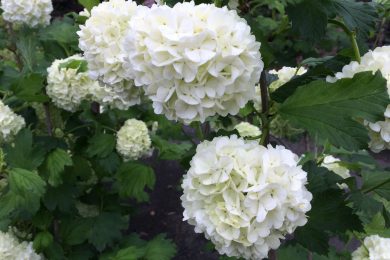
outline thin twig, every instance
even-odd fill
[[[50,102],[45,102],[44,105],[45,110],[46,120],[48,135],[51,136],[52,136],[52,131],[50,118],[49,103]]]
[[[277,260],[277,251],[273,249],[272,248],[269,252],[269,258],[268,256],[269,260]]]
[[[196,144],[192,139],[189,135],[188,137],[188,135],[184,130],[183,128],[182,131],[182,132],[185,136],[192,144],[196,146]]]
[[[46,121],[48,133],[49,136],[52,136],[52,131],[50,118],[49,103],[50,102],[45,102],[44,104],[46,119]],[[58,243],[60,243],[59,227],[59,223],[58,219],[54,219],[54,229],[55,241]]]
[[[17,53],[16,51],[16,47],[15,46],[15,51],[12,52],[15,54],[15,55],[19,70],[20,73],[23,69],[23,64],[20,57]],[[12,38],[15,42],[16,45],[16,36],[15,36],[13,28],[12,23],[8,22],[6,22],[8,25],[10,33]]]
[[[264,112],[268,111],[268,100],[267,85],[265,71],[262,71],[260,79],[260,86],[262,106],[262,111]],[[266,147],[270,142],[269,132],[268,134],[267,132],[263,145]],[[262,133],[264,133],[267,131],[264,131],[265,125],[266,122],[262,119],[262,127],[263,125]]]

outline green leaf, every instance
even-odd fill
[[[329,246],[328,244],[329,236],[324,230],[344,232],[348,230],[361,232],[363,228],[362,224],[358,216],[353,213],[352,209],[345,205],[344,206],[344,201],[347,195],[343,190],[329,189],[315,196],[311,203],[312,209],[307,213],[308,219],[307,224],[296,229],[296,236],[299,244],[300,244],[312,252],[321,255],[327,255]]]
[[[44,29],[47,35],[52,39],[58,42],[59,46],[60,45],[69,52],[70,48],[74,49],[75,50],[79,50],[78,45],[78,38],[77,31],[79,31],[79,27],[72,24],[75,22],[71,19],[67,17],[65,17],[62,21],[58,20],[54,20],[51,25],[48,26]],[[72,23],[68,22],[72,21]]]
[[[42,209],[32,218],[32,222],[34,226],[42,230],[46,230],[50,227],[53,217],[53,215],[49,212],[43,209]]]
[[[390,8],[390,0],[373,0],[373,2],[376,2],[382,4],[386,10]]]
[[[59,71],[64,68],[65,70],[72,69],[77,69],[76,74],[82,73],[88,71],[88,62],[85,60],[79,60],[72,59],[60,64],[58,68]]]
[[[57,148],[55,148],[55,149],[48,153],[43,163],[39,168],[39,173],[46,177],[49,183],[55,187],[63,183],[62,176],[61,176],[64,171],[64,166],[70,166],[74,165],[69,155],[64,150]]]
[[[13,211],[21,209],[25,203],[25,199],[22,197],[16,194],[11,191],[5,194],[4,195],[4,192],[0,198],[0,206],[1,204],[0,211],[0,217],[2,217],[6,216]],[[33,196],[38,199],[38,209],[37,207],[34,213],[39,209],[39,200],[40,200],[39,196]],[[33,205],[29,205],[27,206],[31,206]]]
[[[100,4],[100,1],[98,0],[78,0],[78,2],[86,8],[89,12],[90,14],[92,9],[95,5],[96,6]]]
[[[196,154],[196,147],[194,144],[182,158],[179,164],[181,165],[184,170],[188,170],[191,166],[190,167],[190,162],[195,154]]]
[[[371,222],[367,224],[364,224],[365,236],[377,235],[384,238],[390,238],[390,229],[387,229],[385,226],[385,222],[384,218],[381,213],[378,213],[373,217]]]
[[[18,168],[15,168],[10,171],[8,180],[10,187],[11,191],[23,197],[23,198],[27,198],[32,193],[36,193],[40,198],[45,192],[45,188],[46,184],[40,177],[40,176],[30,171]]]
[[[331,17],[335,15],[335,11],[331,0],[302,0],[299,4],[293,5],[289,5],[289,19],[292,23],[293,30],[299,30],[303,37],[307,37],[307,41],[310,46],[313,46],[315,43],[320,42],[325,35],[329,15]]]
[[[252,105],[248,102],[245,106],[245,107],[240,109],[239,112],[239,114],[245,117],[252,113],[253,111]]]
[[[36,57],[37,55],[37,45],[35,41],[31,38],[26,38],[22,36],[19,36],[19,40],[17,43],[17,47],[26,63],[32,72],[37,63]]]
[[[92,222],[91,219],[86,218],[83,218],[79,219],[73,219],[75,220],[65,219],[61,220],[60,231],[60,235],[62,243],[72,246],[74,245],[78,245],[84,242],[88,237],[88,233],[91,228],[93,224],[93,220]]]
[[[74,176],[78,176],[84,181],[88,180],[91,176],[92,174],[92,170],[89,162],[83,157],[77,155],[73,155],[72,158],[73,165],[74,165],[72,169],[72,173]]]
[[[44,250],[44,254],[47,259],[60,260],[68,260],[64,255],[64,253],[62,247],[57,243],[52,243],[49,247]]]
[[[362,186],[362,190],[370,189],[377,186],[381,184],[384,184],[373,190],[377,193],[377,194],[383,197],[387,200],[390,200],[390,172],[385,171],[379,172],[372,172],[364,171],[361,173],[363,178],[362,179],[363,183]]]
[[[4,70],[0,72],[0,88],[5,91],[8,90],[11,85],[16,77],[19,75],[19,71],[14,68],[10,66],[6,66],[2,69]]]
[[[54,149],[57,148],[59,148],[65,151],[69,150],[68,149],[68,146],[64,140],[60,138],[52,136],[37,136],[33,138],[33,139],[36,144],[41,143],[45,148],[47,152],[49,152]]]
[[[138,248],[134,246],[128,248],[120,250],[117,254],[115,260],[136,260],[142,257],[145,253],[146,252],[145,248]]]
[[[43,231],[39,233],[38,233],[35,238],[33,243],[33,247],[35,250],[37,254],[38,254],[42,253],[44,249],[48,248],[53,242],[53,236],[47,231]]]
[[[354,212],[361,212],[368,213],[372,216],[376,215],[378,212],[382,212],[383,207],[383,203],[379,202],[367,195],[358,190],[354,190],[350,192],[350,197],[348,201],[353,202],[353,206]]]
[[[99,164],[102,166],[103,170],[111,174],[113,174],[118,171],[118,170],[120,166],[120,158],[116,152],[112,152],[112,153],[107,156],[107,157],[100,159],[99,160]]]
[[[160,151],[159,157],[160,159],[173,160],[178,160],[184,156],[182,155],[185,155],[187,151],[191,149],[192,145],[186,142],[184,142],[180,144],[174,143],[164,140],[158,136],[154,135],[151,135],[150,137],[152,141],[152,145]]]
[[[45,55],[45,59],[50,62],[52,62],[56,59],[63,59],[67,58],[67,55],[63,47],[60,46],[56,41],[52,40],[40,40],[40,44],[44,51]]]
[[[128,224],[127,221],[122,218],[120,214],[116,213],[108,212],[104,212],[94,218],[89,220],[93,223],[91,228],[88,230],[87,234],[89,242],[94,245],[99,252],[103,251],[106,247],[107,244],[112,247],[116,242],[122,238],[122,234],[121,234],[120,230],[127,228]]]
[[[300,245],[290,246],[292,245],[285,246],[281,245],[277,250],[277,254],[278,260],[286,260],[297,259],[295,260],[301,259],[305,259],[308,257],[308,253],[306,249],[302,248]]]
[[[80,196],[80,193],[77,188],[71,185],[67,184],[63,184],[57,187],[52,187],[48,188],[44,197],[43,201],[45,206],[51,211],[53,211],[58,205],[58,207],[61,211],[70,212],[73,208],[74,210],[75,206],[76,198]]]
[[[116,143],[116,139],[114,135],[106,134],[97,134],[88,142],[91,144],[86,151],[89,157],[93,157],[93,156],[97,155],[98,158],[102,158],[106,157],[114,151]]]
[[[125,194],[130,197],[134,197],[143,191],[146,184],[150,189],[154,188],[155,179],[155,175],[153,169],[149,166],[146,165],[141,162],[135,161],[131,161],[122,164],[119,169],[119,170],[115,176],[117,180],[122,182],[121,191]]]
[[[90,244],[85,243],[84,244],[75,246],[72,247],[72,251],[69,256],[68,259],[69,260],[80,260],[93,259],[93,258],[95,254],[91,249],[89,245]]]
[[[177,250],[177,246],[173,243],[172,239],[170,239],[164,240],[166,234],[160,234],[157,236],[152,240],[147,243],[146,248],[146,252],[144,256],[145,259],[152,260],[169,260],[173,258],[176,254]]]
[[[377,9],[375,7],[363,2],[353,2],[338,0],[333,0],[334,6],[342,17],[345,24],[349,30],[353,30],[353,29],[357,28],[357,38],[362,41],[366,40],[369,36],[371,31],[376,31],[376,21],[379,21],[380,19],[377,13]]]
[[[259,25],[254,22],[253,21],[251,15],[246,15],[242,17],[246,19],[247,23],[251,28],[251,30],[252,34],[256,37],[256,41],[261,43],[260,50],[260,51],[262,58],[263,63],[264,61],[264,69],[267,69],[270,64],[275,60],[275,56],[273,55],[274,51],[272,47],[270,46],[268,42],[268,38],[263,32]]]
[[[333,84],[318,80],[310,83],[299,88],[282,104],[278,104],[279,112],[283,119],[289,120],[293,127],[300,129],[306,129],[310,131],[317,132],[320,137],[324,139],[328,139],[331,144],[338,148],[342,147],[347,150],[354,151],[368,148],[369,137],[367,128],[352,118],[363,118],[371,122],[375,122],[383,120],[383,114],[387,106],[390,102],[387,92],[386,81],[381,75],[380,71],[377,71],[374,76],[371,72],[364,72],[356,74],[352,79],[342,79]]]
[[[270,95],[272,99],[273,100],[279,103],[282,103],[295,92],[297,88],[301,86],[309,83],[313,81],[319,77],[324,77],[330,75],[334,75],[333,71],[323,65],[318,65],[301,76],[295,77],[272,93]]]
[[[48,101],[51,99],[46,95],[40,94],[44,86],[43,84],[44,78],[38,74],[30,74],[32,75],[19,77],[15,79],[12,83],[9,88],[19,100],[27,102],[36,102],[43,103]]]
[[[308,183],[305,187],[314,195],[320,193],[330,188],[335,184],[335,180],[343,180],[343,178],[331,171],[324,167],[317,167],[316,163],[313,161],[308,161],[303,165],[302,169],[308,173],[307,177]],[[339,187],[335,186],[336,190]]]
[[[0,219],[0,231],[3,232],[7,232],[9,229],[9,227],[12,221],[10,220],[12,219]]]
[[[40,145],[32,146],[32,134],[28,129],[22,128],[15,137],[14,142],[14,147],[10,144],[4,144],[3,149],[5,156],[4,160],[10,168],[20,168],[32,171],[41,165],[45,157],[46,152],[44,148]]]

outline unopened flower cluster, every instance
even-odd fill
[[[326,80],[333,83],[342,78],[352,78],[357,73],[365,71],[371,71],[374,73],[378,70],[380,70],[383,76],[387,81],[388,92],[390,95],[390,46],[386,46],[382,47],[377,47],[374,51],[370,51],[361,57],[361,62],[352,61],[351,63],[343,67],[342,72],[335,73],[335,77],[328,76]],[[384,113],[385,117],[385,121],[380,121],[373,123],[366,120],[361,120],[364,125],[369,129],[369,135],[371,139],[369,143],[369,148],[374,152],[379,152],[385,149],[390,149],[390,103]]]
[[[289,121],[284,119],[278,114],[270,124],[269,129],[270,134],[278,138],[301,133],[305,130],[295,128],[291,125]],[[306,69],[300,68],[297,73],[297,68],[288,67],[284,67],[278,71],[274,70],[269,71],[270,74],[278,74],[279,79],[270,84],[269,89],[270,94],[283,85],[290,81],[292,77],[296,74],[297,75],[301,75],[306,73]],[[262,112],[262,105],[260,88],[258,85],[256,88],[256,92],[254,100],[254,106],[256,110]],[[276,102],[270,110],[270,114],[275,114],[277,111],[277,107]]]
[[[135,160],[142,157],[146,154],[150,153],[151,146],[151,142],[150,137],[148,133],[148,129],[145,123],[141,121],[134,119],[128,119],[125,123],[117,133],[117,141],[116,148],[119,154],[123,157],[124,161]]]
[[[259,145],[257,141],[248,142],[234,135],[230,137],[216,137],[211,142],[206,141],[198,145],[195,155],[190,163],[191,167],[184,177],[183,184],[184,194],[181,198],[184,211],[184,220],[195,226],[195,232],[202,233],[215,244],[220,254],[225,254],[229,256],[243,257],[247,259],[258,260],[265,258],[269,250],[278,248],[284,234],[293,232],[297,226],[303,226],[308,221],[305,213],[311,209],[310,202],[313,196],[305,187],[307,180],[307,173],[298,165],[298,156],[281,146],[274,148],[270,145],[266,147]]]
[[[137,7],[135,14],[130,22],[130,29],[125,42],[125,49],[128,53],[124,67],[134,80],[136,86],[144,86],[145,93],[153,102],[154,111],[158,114],[165,114],[168,119],[183,121],[187,123],[194,121],[204,121],[206,117],[218,114],[225,116],[229,113],[234,115],[253,97],[255,84],[258,80],[263,67],[259,50],[260,45],[250,33],[250,29],[245,20],[239,17],[236,11],[229,11],[227,7],[217,8],[212,4],[203,4],[195,6],[194,2],[178,3],[172,8],[167,6]]]
[[[79,46],[84,52],[84,56],[88,63],[90,77],[94,80],[98,80],[102,87],[106,86],[112,88],[126,100],[130,102],[129,106],[141,103],[142,88],[135,87],[127,72],[123,68],[124,59],[127,55],[124,48],[125,40],[125,34],[129,28],[129,23],[134,14],[137,6],[136,2],[121,0],[111,0],[108,2],[104,2],[93,8],[89,17],[85,24],[80,26],[81,30],[77,33],[80,37],[79,42]],[[87,16],[86,12],[84,15]]]
[[[30,27],[45,26],[50,24],[51,15],[50,15],[53,10],[52,1],[50,0],[1,0],[1,9],[3,9],[3,16],[5,20],[14,24],[20,25],[24,24]]]
[[[259,127],[253,125],[247,122],[241,122],[240,124],[236,125],[234,129],[235,129],[239,132],[240,136],[245,137],[255,137],[260,135],[261,133]]]
[[[369,252],[365,249],[363,245],[358,248],[357,250],[352,253],[352,260],[379,260],[384,259],[382,260],[390,259],[390,239],[388,238],[382,238],[377,235],[373,235],[364,239],[364,244],[366,248],[367,248]]]
[[[345,179],[351,177],[351,176],[348,169],[346,167],[342,166],[338,163],[336,163],[341,161],[341,160],[330,155],[329,155],[325,157],[323,162],[320,166],[325,167],[331,171],[332,171],[340,176]],[[337,185],[341,188],[348,188],[348,187],[344,182],[343,184],[339,184]]]
[[[33,248],[33,242],[29,242],[25,241],[21,243],[19,241],[12,230],[11,228],[8,232],[0,232],[0,259],[9,260],[41,260],[46,259],[41,255],[36,254]],[[16,229],[14,233],[19,233]]]
[[[90,89],[93,85],[97,83],[90,78],[87,72],[81,72],[77,73],[77,69],[67,68],[59,68],[61,64],[68,62],[70,60],[84,60],[81,56],[75,55],[65,59],[57,60],[53,62],[52,66],[47,69],[48,73],[47,82],[48,80],[48,85],[46,89],[48,95],[56,106],[65,110],[73,112],[77,111],[78,108],[82,101],[90,97]]]
[[[0,144],[3,143],[12,142],[14,138],[14,137],[18,132],[19,130],[25,126],[25,122],[24,118],[14,113],[8,106],[3,104],[4,103],[0,101]]]

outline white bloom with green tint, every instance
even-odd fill
[[[371,235],[373,236],[366,237],[364,240],[364,245],[360,246],[357,250],[352,253],[352,260],[386,260],[390,259],[390,239],[388,238],[382,238],[377,235]]]
[[[181,198],[184,209],[184,219],[190,224],[195,226],[195,232],[202,233],[215,244],[220,254],[225,254],[229,256],[242,257],[246,259],[259,260],[265,258],[270,249],[277,249],[280,245],[280,239],[284,238],[284,234],[290,234],[299,226],[305,225],[307,221],[305,213],[311,209],[310,202],[313,196],[305,187],[307,180],[307,174],[298,164],[298,157],[290,151],[281,146],[274,148],[270,145],[266,147],[259,145],[257,141],[246,141],[233,135],[229,137],[217,137],[211,141],[205,141],[198,145],[195,155],[190,163],[191,167],[184,177],[182,186],[184,194]]]
[[[14,138],[14,137],[18,132],[19,130],[25,126],[25,122],[24,118],[16,114],[6,105],[5,106],[1,100],[0,103],[0,143],[5,143],[12,142]]]
[[[60,68],[61,64],[65,64],[71,60],[84,61],[82,57],[77,54],[68,58],[54,61],[52,65],[47,70],[48,74],[47,79],[48,84],[46,88],[47,95],[51,98],[53,103],[58,107],[71,112],[75,112],[83,100],[90,98],[90,88],[97,83],[90,78],[88,72],[77,72],[78,68],[74,69],[64,67]]]
[[[90,77],[94,80],[99,81],[102,88],[106,86],[114,89],[116,93],[120,95],[126,102],[130,102],[129,106],[141,103],[142,88],[135,87],[132,80],[130,80],[130,75],[123,68],[124,59],[127,55],[124,48],[125,36],[130,26],[130,21],[134,15],[137,7],[137,2],[121,0],[112,0],[102,3],[92,9],[90,17],[84,25],[80,25],[79,37],[79,46],[84,52],[84,56],[88,63]]]
[[[50,24],[51,15],[50,15],[53,10],[52,1],[50,0],[1,0],[1,8],[3,11],[2,15],[5,20],[14,24],[22,25],[23,23],[29,27],[46,26]]]
[[[160,6],[155,5],[151,8],[139,7],[130,22],[130,29],[126,38],[125,48],[128,54],[124,67],[134,80],[136,86],[144,86],[145,94],[152,100],[155,113],[166,115],[167,119],[182,121],[187,124],[196,121],[204,122],[207,117],[217,114],[224,116],[229,114],[236,115],[254,95],[254,87],[264,66],[259,50],[260,44],[251,33],[246,21],[238,16],[237,12],[226,7],[218,8],[211,4],[203,4],[197,5],[193,2],[178,3],[172,8],[166,5]]]
[[[151,142],[150,137],[148,133],[148,129],[145,123],[141,121],[134,119],[128,119],[125,123],[117,133],[117,143],[116,148],[119,154],[123,157],[124,161],[135,160],[141,158],[145,154],[150,154]]]

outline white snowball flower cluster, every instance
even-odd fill
[[[288,135],[293,135],[298,134],[303,132],[305,130],[297,129],[292,126],[288,120],[284,120],[280,115],[277,115],[275,119],[270,123],[269,130],[270,134],[274,136],[279,138]],[[286,83],[291,80],[291,78],[295,75],[297,68],[288,67],[284,67],[278,71],[274,70],[269,71],[270,74],[278,74],[279,79],[270,84],[269,89],[270,94]],[[254,107],[259,111],[262,112],[262,105],[260,87],[257,85],[256,90],[255,98],[253,99],[254,103]],[[277,113],[277,106],[276,102],[270,110],[271,115]],[[303,75],[307,70],[303,68],[300,68],[297,73],[297,75]]]
[[[48,74],[47,80],[49,85],[46,88],[47,94],[52,100],[54,104],[58,107],[68,111],[75,112],[78,108],[82,101],[90,98],[90,89],[95,82],[89,77],[88,72],[77,73],[77,69],[70,69],[63,68],[59,69],[60,64],[68,62],[70,60],[85,60],[77,54],[68,58],[54,61],[51,67],[47,68]]]
[[[16,114],[6,105],[5,106],[1,100],[0,103],[0,145],[1,143],[12,142],[14,138],[14,137],[18,132],[19,130],[25,126],[25,122],[24,118]]]
[[[94,80],[98,80],[102,87],[106,85],[112,88],[125,99],[127,98],[131,105],[140,104],[141,100],[142,88],[135,87],[133,82],[123,68],[124,58],[127,54],[124,49],[125,35],[130,26],[129,22],[133,16],[137,6],[136,2],[121,0],[111,0],[108,2],[104,2],[94,7],[91,11],[91,15],[84,25],[80,25],[81,31],[77,32],[80,37],[79,42],[79,46],[84,52],[84,56],[88,63],[90,77]]]
[[[5,233],[0,231],[0,259],[5,260],[41,260],[46,259],[41,255],[36,254],[33,248],[33,242],[29,242],[25,241],[21,243],[12,231],[11,229]],[[15,233],[19,232],[15,230]]]
[[[331,171],[332,171],[343,178],[347,178],[351,177],[351,176],[348,169],[346,167],[340,166],[337,162],[341,161],[341,160],[330,155],[329,155],[325,157],[323,162],[320,166],[325,167]],[[348,188],[348,186],[344,183],[342,184],[336,184],[341,188]]]
[[[220,254],[226,254],[230,256],[242,257],[246,259],[259,260],[265,258],[269,250],[278,248],[285,233],[292,233],[296,227],[305,225],[307,221],[305,213],[311,209],[310,202],[313,196],[305,187],[307,180],[307,173],[298,165],[298,156],[281,146],[274,148],[270,145],[266,148],[255,141],[249,142],[233,135],[229,137],[216,137],[211,142],[206,141],[198,145],[195,155],[190,163],[191,167],[184,177],[182,187],[185,193],[181,198],[184,209],[184,220],[195,226],[195,232],[202,233],[215,244]]]
[[[390,259],[390,239],[388,238],[382,238],[377,235],[372,235],[372,236],[365,238],[364,243],[365,247],[369,250],[369,252],[362,246],[360,246],[357,250],[352,253],[352,260],[386,260]]]
[[[260,135],[261,133],[261,129],[260,131],[259,127],[253,125],[247,122],[241,122],[240,124],[236,125],[234,129],[235,129],[239,132],[240,136],[245,137],[255,137]]]
[[[155,113],[166,115],[168,119],[182,121],[187,124],[193,121],[205,121],[206,117],[218,114],[225,116],[230,113],[234,115],[253,97],[255,84],[258,80],[263,67],[259,50],[260,44],[250,32],[250,28],[244,19],[240,18],[234,10],[229,11],[227,7],[217,8],[212,4],[203,4],[196,6],[193,2],[178,3],[172,8],[166,6],[138,7],[133,17],[130,21],[130,27],[125,44],[125,48],[128,53],[124,67],[134,80],[136,86],[144,86],[145,94],[152,100]]]
[[[387,81],[388,92],[390,95],[390,46],[384,46],[382,47],[377,47],[374,51],[370,51],[361,57],[361,62],[352,61],[351,63],[343,67],[342,72],[336,73],[335,77],[327,76],[326,81],[333,83],[342,78],[352,78],[357,73],[365,71],[371,71],[374,73],[378,70],[380,70],[383,76]],[[384,113],[385,117],[385,121],[379,121],[375,123],[372,123],[366,120],[360,120],[369,130],[369,135],[371,139],[369,143],[369,148],[374,152],[379,152],[386,149],[390,149],[390,103]]]
[[[30,27],[45,26],[50,24],[51,15],[50,15],[53,10],[52,1],[50,0],[1,0],[1,9],[3,9],[3,18],[7,21],[16,24],[20,25],[25,24]]]
[[[116,148],[119,154],[123,157],[124,161],[135,160],[142,157],[146,154],[150,153],[151,143],[150,137],[148,133],[148,129],[145,123],[141,121],[134,119],[128,119],[125,123],[117,133],[117,143]]]

